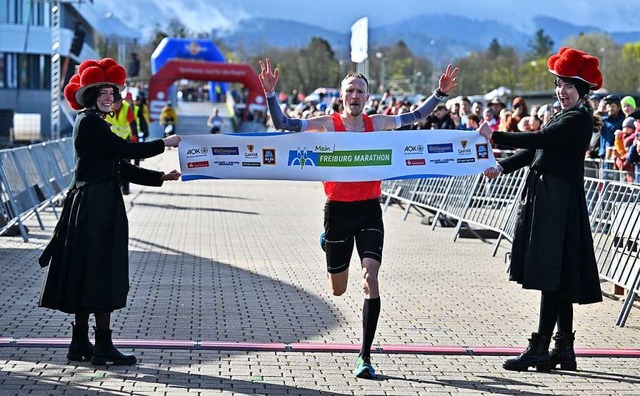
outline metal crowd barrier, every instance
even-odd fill
[[[640,264],[638,260],[640,239],[640,186],[617,182],[609,182],[602,185],[598,200],[590,217],[594,243],[594,248],[601,278],[629,290],[628,296],[616,321],[619,326],[624,326],[634,300],[640,288]]]
[[[22,221],[32,216],[37,217],[40,228],[45,229],[39,213],[44,207],[51,206],[57,218],[58,214],[55,205],[64,194],[70,183],[73,176],[73,146],[70,138],[53,141],[12,149],[0,150],[0,198],[2,202],[0,215],[3,220],[0,224],[0,235],[16,224],[25,242],[28,241],[28,233]]]
[[[404,206],[403,220],[412,208],[424,208],[435,214],[432,226],[434,229],[440,216],[447,216],[458,220],[453,239],[457,238],[462,224],[466,223],[497,232],[498,238],[493,251],[494,256],[502,240],[513,241],[520,196],[525,183],[528,169],[521,169],[508,175],[502,175],[495,179],[488,179],[479,175],[459,177],[383,181],[384,210],[394,201]],[[624,326],[634,301],[640,294],[640,262],[638,258],[640,251],[640,185],[588,177],[584,181],[585,196],[591,224],[594,245],[600,278],[628,290],[628,295],[617,320],[617,325]]]

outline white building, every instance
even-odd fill
[[[52,5],[59,4],[59,48],[62,84],[69,79],[74,72],[76,65],[86,58],[99,58],[96,49],[96,35],[100,21],[95,12],[93,0],[62,0],[58,1],[44,0],[0,0],[0,111],[6,115],[9,109],[16,113],[36,113],[41,115],[41,138],[46,141],[51,135],[51,110],[52,106],[51,73],[52,33]],[[75,30],[79,28],[84,32],[83,46],[77,55],[70,52]],[[60,114],[60,131],[62,135],[69,134],[71,130],[70,119],[63,110]],[[0,135],[6,133],[0,124]]]

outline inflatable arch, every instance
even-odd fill
[[[159,120],[161,110],[169,100],[168,95],[169,88],[175,80],[183,78],[194,80],[228,82],[241,82],[246,90],[246,105],[244,119],[246,120],[248,110],[256,105],[265,106],[265,100],[262,87],[258,76],[254,69],[248,64],[208,62],[197,62],[186,60],[170,60],[151,77],[149,84],[149,103],[150,119],[152,123]]]
[[[151,56],[150,64],[152,75],[158,72],[169,60],[174,59],[219,62],[226,62],[225,56],[211,40],[201,39],[170,38],[166,36],[158,45]],[[227,89],[227,84],[218,82],[209,81],[210,100],[218,101],[216,86],[220,86],[222,92],[226,93]]]

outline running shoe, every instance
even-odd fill
[[[375,371],[370,361],[370,357],[364,358],[359,356],[357,360],[357,366],[353,373],[357,378],[370,379],[375,379],[376,375]]]
[[[322,250],[325,251],[326,251],[325,247],[326,243],[326,236],[325,232],[322,232],[320,235],[320,245]]]

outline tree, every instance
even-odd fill
[[[319,87],[331,87],[335,85],[335,77],[338,71],[338,64],[335,58],[335,54],[331,46],[325,39],[317,37],[313,37],[308,47],[300,51],[300,60],[297,64],[299,69],[298,74],[302,77],[301,81],[305,92],[309,92]]]
[[[552,52],[553,47],[554,43],[550,36],[545,34],[543,29],[538,29],[535,34],[534,38],[529,41],[528,45],[530,49],[533,58],[545,58],[549,56]]]
[[[489,57],[494,59],[498,57],[500,54],[501,50],[501,46],[498,41],[497,38],[493,38],[490,44],[488,49],[487,54]]]
[[[175,18],[170,20],[167,26],[166,31],[167,36],[171,37],[180,38],[186,38],[192,36],[185,25],[179,20],[179,19]]]
[[[614,86],[618,86],[616,79],[614,68],[617,61],[620,57],[620,51],[610,36],[602,33],[589,33],[587,34],[582,34],[568,38],[565,42],[568,46],[581,50],[598,57],[600,62],[600,68],[603,74],[604,88],[612,91]]]
[[[383,57],[379,58],[372,56],[369,57],[369,71],[372,82],[371,93],[376,93],[379,85],[382,80],[380,75],[381,69],[381,62],[385,62],[385,87],[400,92],[420,92],[427,93],[431,91],[432,80],[433,64],[426,58],[414,54],[404,41],[400,40],[392,46],[379,47],[372,51],[373,54],[380,53]]]
[[[481,93],[486,93],[500,86],[504,86],[512,90],[519,88],[519,66],[521,62],[520,56],[513,47],[503,47],[494,39],[486,51],[478,53],[471,53],[465,57],[456,59],[453,63],[459,66],[462,71],[457,77],[459,85],[462,88],[457,92],[461,95],[471,95]]]

